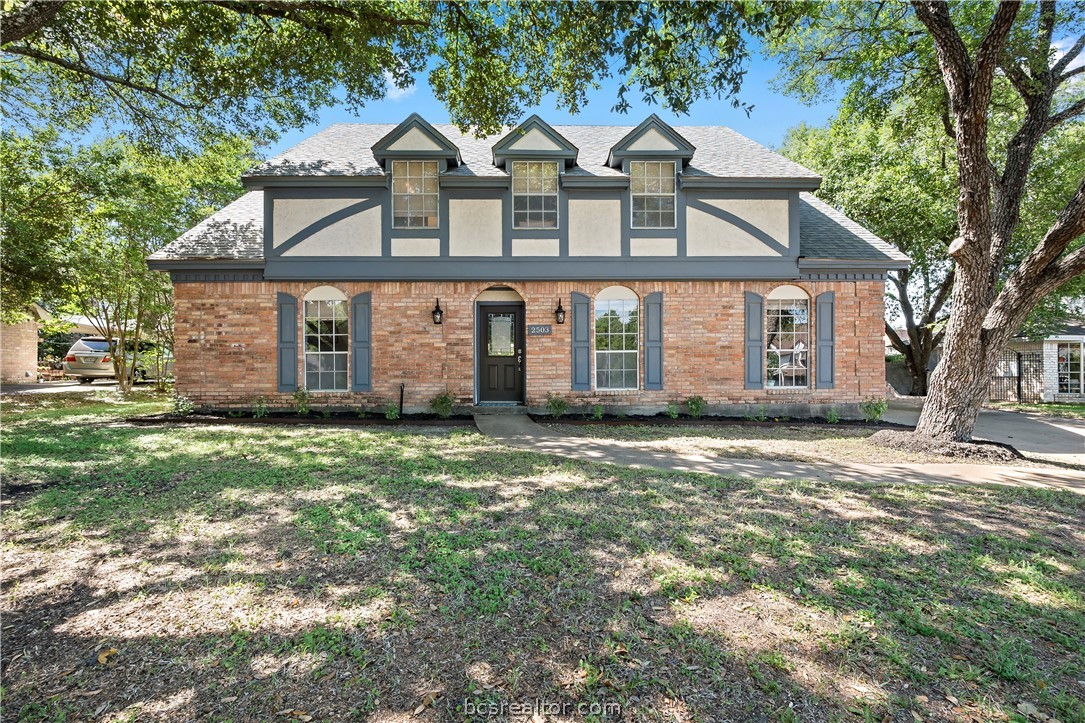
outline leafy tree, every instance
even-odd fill
[[[295,3],[278,0],[99,0],[95,2],[7,0],[1,13],[5,110],[15,121],[82,130],[97,122],[121,122],[143,139],[170,145],[175,139],[230,128],[258,137],[313,121],[319,107],[340,103],[355,111],[385,93],[389,81],[402,88],[412,83],[413,74],[427,72],[431,86],[458,125],[489,133],[516,120],[522,108],[553,92],[560,106],[575,111],[586,102],[585,91],[601,78],[617,75],[622,81],[616,107],[627,108],[626,94],[633,91],[682,113],[699,97],[735,98],[748,56],[747,35],[765,35],[794,21],[808,6],[751,0],[729,3],[460,2],[303,0]]]
[[[1085,84],[1075,81],[1084,68],[1070,66],[1085,48],[1085,6],[1074,3],[947,3],[914,1],[908,4],[893,3],[824,5],[773,47],[786,64],[785,86],[807,98],[816,97],[838,81],[846,85],[845,108],[874,118],[901,103],[912,103],[936,119],[953,142],[959,191],[956,209],[958,234],[946,250],[956,266],[942,360],[935,371],[916,433],[935,438],[970,439],[1000,351],[1025,322],[1031,310],[1050,293],[1078,279],[1085,270],[1085,178],[1073,178],[1074,189],[1044,227],[1032,228],[1022,222],[1022,206],[1033,202],[1027,191],[1038,154],[1053,132],[1085,113]],[[992,113],[1004,97],[1012,97],[1016,121],[999,131],[991,125]],[[1052,42],[1069,38],[1069,51],[1058,57]],[[1014,251],[1019,234],[1030,234],[1019,253]]]
[[[912,378],[912,394],[926,395],[930,356],[942,342],[950,309],[948,302],[954,279],[954,265],[946,250],[958,233],[955,203],[958,191],[954,145],[937,121],[913,107],[898,107],[877,121],[844,112],[823,129],[801,125],[790,130],[780,151],[821,174],[824,180],[818,194],[912,257],[911,268],[890,274],[890,312],[903,322],[905,333],[900,335],[887,320],[886,333],[893,347],[902,355]],[[1057,128],[1041,147],[1025,192],[1030,202],[1024,205],[1007,266],[1030,250],[1030,242],[1050,224],[1085,173],[1085,130],[1079,124]],[[1032,335],[1045,335],[1072,310],[1070,305],[1082,295],[1081,277],[1044,298],[1031,313],[1024,329]],[[1010,96],[994,112],[992,122],[995,134],[1018,122]]]

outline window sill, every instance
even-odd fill
[[[787,393],[806,392],[810,391],[810,386],[792,387],[783,387],[775,386],[773,387],[765,387],[765,391],[770,394],[775,393],[780,393],[782,394]]]
[[[594,390],[596,394],[606,396],[629,396],[639,394],[641,390],[638,388],[632,388],[630,389],[596,389]]]

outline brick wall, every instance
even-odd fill
[[[593,296],[613,282],[497,282],[331,283],[348,297],[364,291],[372,291],[373,361],[373,393],[315,393],[317,405],[382,405],[398,398],[400,382],[404,383],[407,410],[425,410],[432,396],[449,389],[463,405],[472,403],[474,392],[474,298],[495,283],[514,288],[525,300],[526,324],[553,324],[553,335],[527,337],[525,355],[528,405],[541,406],[549,392],[559,392],[575,405],[663,406],[669,401],[699,394],[711,405],[748,404],[846,404],[885,394],[883,351],[883,282],[799,282],[811,297],[811,317],[815,316],[813,297],[825,291],[836,291],[836,389],[811,389],[799,391],[743,390],[744,291],[768,295],[778,282],[623,282],[642,297],[657,290],[664,293],[664,389],[660,391],[619,392],[571,392],[570,323],[555,325],[553,311],[559,296],[567,310],[573,290]],[[300,298],[319,282],[196,282],[175,285],[176,390],[200,405],[248,407],[260,395],[274,406],[290,406],[290,395],[276,392],[276,293],[282,291]],[[446,313],[443,325],[433,325],[430,313],[438,296]],[[815,350],[811,347],[809,368],[816,369]]]
[[[37,355],[38,345],[37,322],[28,321],[16,324],[0,324],[0,381],[10,383],[23,383],[37,381]]]

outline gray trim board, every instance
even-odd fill
[[[805,191],[813,191],[820,187],[822,181],[796,178],[751,177],[743,178],[734,177],[726,178],[707,176],[690,176],[686,175],[681,177],[681,184],[689,188],[743,189],[766,189]]]
[[[460,165],[462,161],[459,148],[417,113],[413,112],[390,132],[376,142],[371,148],[374,157],[384,168],[386,159],[427,159],[440,158],[454,161],[454,165]],[[417,128],[430,137],[437,145],[441,147],[443,151],[430,151],[392,150],[387,148],[413,128]]]
[[[533,114],[495,143],[491,149],[493,164],[502,168],[507,160],[513,160],[519,157],[535,159],[563,160],[566,167],[576,165],[579,149],[537,115]],[[532,129],[537,129],[552,142],[561,147],[557,150],[519,150],[511,147]]]
[[[852,270],[865,269],[892,270],[908,268],[910,261],[887,259],[832,259],[801,257],[798,260],[799,267],[812,273],[818,270],[827,269],[835,270],[842,269]]]
[[[795,280],[800,276],[793,259],[753,257],[642,257],[630,258],[608,257],[407,257],[399,258],[350,257],[268,259],[263,276],[269,280],[392,280],[409,281],[438,280],[482,280],[494,278],[513,280],[719,280],[725,279],[760,280]]]
[[[189,260],[167,259],[148,259],[147,264],[150,269],[162,271],[199,270],[209,271],[234,270],[256,271],[264,267],[264,260],[240,259],[199,259]]]
[[[351,187],[360,188],[387,187],[387,177],[383,175],[372,175],[370,176],[243,176],[241,180],[244,187],[251,190],[274,188],[334,188]]]

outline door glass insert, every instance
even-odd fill
[[[514,314],[488,313],[488,357],[514,357]]]

